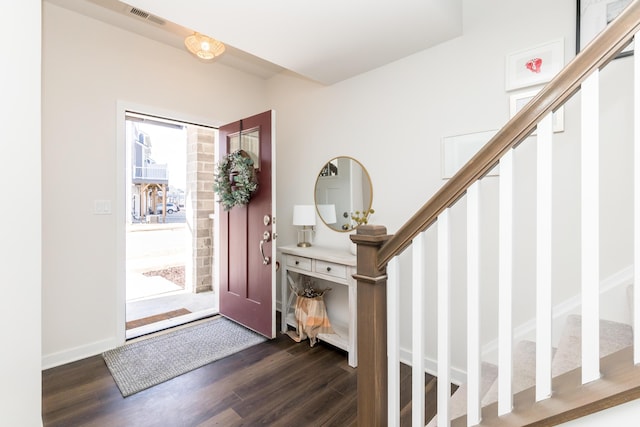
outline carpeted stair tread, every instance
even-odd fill
[[[467,410],[467,383],[463,383],[450,398],[450,418],[454,419],[466,414]],[[481,371],[480,396],[484,396],[495,381],[498,374],[498,369],[496,365],[486,362],[482,362]],[[426,427],[433,427],[437,426],[437,416],[435,416],[427,425]]]
[[[553,349],[552,376],[556,377],[581,366],[581,316],[569,314],[557,349]],[[514,348],[513,357],[513,376],[512,389],[514,394],[521,392],[535,386],[536,356],[536,342],[524,340],[519,342]],[[623,349],[633,344],[633,334],[631,326],[613,321],[600,320],[600,358],[604,357]],[[482,374],[481,395],[484,395],[481,402],[482,408],[498,401],[498,367],[483,361],[482,368]],[[450,402],[450,414],[452,420],[466,414],[467,396],[467,384],[462,384],[452,396]],[[437,427],[437,417],[434,417],[425,427]],[[629,288],[628,292],[631,299],[633,290]]]
[[[523,340],[516,345],[513,352],[513,362],[512,389],[514,394],[531,387],[535,385],[536,353],[536,343],[528,340]],[[496,379],[482,400],[483,407],[495,402],[498,400],[498,381]]]
[[[569,315],[559,342],[557,351],[552,364],[552,378],[577,368],[581,365],[581,316],[577,315]],[[604,357],[632,345],[633,341],[633,334],[631,326],[616,322],[604,320],[600,320],[600,358]]]

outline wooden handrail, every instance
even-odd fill
[[[630,43],[634,35],[640,28],[640,0],[635,0],[587,46],[519,112],[457,173],[414,215],[378,251],[377,268],[382,270],[391,258],[402,252],[418,234],[428,228],[446,208],[452,205],[465,194],[470,185],[484,176],[498,163],[500,158],[511,148],[517,145],[533,132],[540,120],[560,107],[578,91],[583,81],[596,70],[602,68]]]

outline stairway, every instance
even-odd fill
[[[552,377],[556,377],[578,368],[581,361],[581,317],[577,315],[569,315],[557,347],[554,351],[552,367]],[[513,356],[513,394],[535,387],[535,366],[536,346],[534,341],[521,341],[515,346]],[[605,320],[600,320],[600,359],[631,346],[633,342],[633,334],[632,329],[629,325]],[[482,363],[482,382],[481,391],[483,408],[498,401],[498,367],[489,363]],[[467,398],[467,386],[463,383],[450,398],[450,413],[453,420],[466,414]],[[437,417],[433,417],[426,427],[437,427]]]

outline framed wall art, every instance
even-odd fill
[[[576,53],[580,52],[585,46],[613,20],[630,4],[632,0],[577,0],[576,44]],[[633,42],[615,58],[633,55]]]
[[[537,46],[508,54],[506,60],[506,74],[505,85],[507,91],[536,85],[550,81],[564,66],[564,39],[557,39]]]
[[[497,133],[497,130],[493,130],[461,135],[450,136],[442,138],[442,178],[447,179],[451,178]],[[494,176],[498,174],[498,165],[488,173],[488,176]]]
[[[541,89],[540,87],[534,89],[515,93],[510,96],[510,117],[512,117],[526,105]],[[562,106],[552,114],[552,122],[553,132],[564,132],[564,106]],[[533,135],[537,134],[535,130],[532,134]]]

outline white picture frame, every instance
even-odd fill
[[[577,0],[577,7],[576,42],[576,54],[580,52],[586,45],[612,21],[630,4],[632,0]],[[615,57],[618,58],[633,55],[633,49],[634,41]]]
[[[450,179],[496,134],[498,130],[489,130],[480,132],[451,136],[442,137],[441,158],[441,163],[442,179]],[[497,165],[486,176],[495,176],[499,173]]]
[[[525,106],[541,89],[540,87],[534,89],[510,94],[510,119]],[[552,114],[552,127],[554,133],[563,132],[564,130],[564,106],[562,106]],[[531,134],[536,136],[536,130]]]
[[[517,89],[528,87],[548,82],[561,70],[564,65],[564,39],[560,38],[533,47],[508,54],[506,58],[506,70],[505,87],[506,91],[511,91]]]

